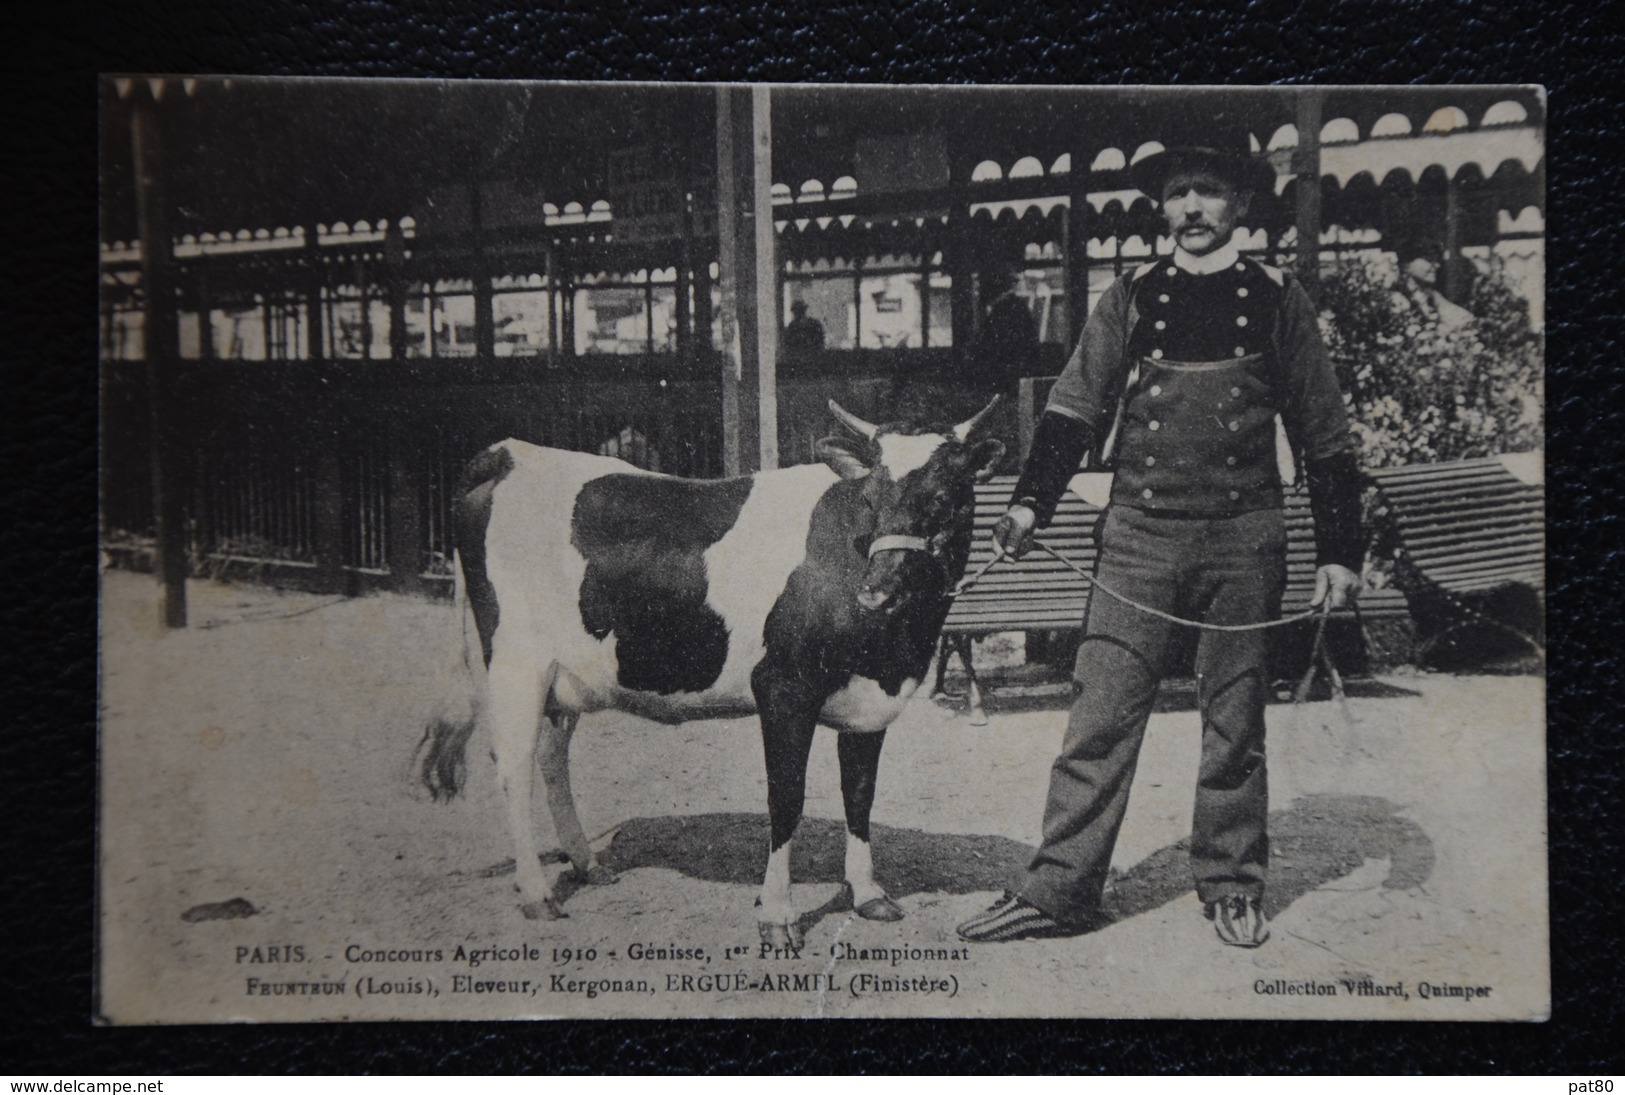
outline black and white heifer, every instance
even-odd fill
[[[694,481],[642,472],[611,459],[505,441],[476,457],[455,503],[459,600],[464,610],[465,695],[429,728],[421,773],[436,797],[454,795],[462,779],[465,747],[476,723],[488,727],[515,847],[520,905],[527,918],[563,916],[532,823],[532,781],[538,753],[557,839],[577,873],[601,878],[569,789],[568,747],[580,713],[612,708],[667,722],[760,713],[768,780],[771,847],[759,905],[762,938],[775,946],[800,945],[790,890],[790,841],[803,812],[805,770],[816,725],[836,728],[848,835],[844,874],[860,916],[895,921],[903,914],[873,878],[868,831],[883,732],[911,697],[924,675],[971,546],[975,481],[991,474],[1005,451],[1000,441],[970,436],[989,410],[943,432],[866,423],[831,403],[831,411],[859,436],[820,441],[820,463],[718,481]]]

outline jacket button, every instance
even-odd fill
[[[1162,392],[1160,385],[1152,385],[1149,390],[1149,394],[1154,397],[1156,396],[1160,396]]]
[[[1239,431],[1240,425],[1238,420],[1232,420],[1228,427],[1231,432],[1235,432]]]
[[[1241,389],[1238,387],[1231,387],[1230,393],[1232,397],[1240,397],[1242,393]]]
[[[1226,464],[1230,466],[1234,466],[1237,464],[1237,460],[1236,456],[1232,455],[1226,457]]]
[[[1149,500],[1155,495],[1151,488],[1145,488],[1142,492],[1142,497]]]
[[[1238,261],[1234,268],[1238,271],[1245,271],[1246,267],[1244,262]]]
[[[1168,303],[1170,299],[1169,295],[1165,293],[1159,295],[1159,302],[1164,303]]]
[[[1166,329],[1167,323],[1163,320],[1157,320],[1154,325],[1157,330],[1162,330]]]
[[[1245,298],[1248,296],[1248,289],[1245,287],[1239,287],[1236,292],[1238,297]]]
[[[1229,496],[1230,500],[1234,501],[1238,501],[1240,496],[1238,491],[1233,490],[1229,492]]]
[[[1166,270],[1166,275],[1169,277],[1174,277],[1177,272],[1176,268],[1170,265]]]
[[[1237,358],[1246,356],[1246,349],[1242,346],[1238,346],[1234,348],[1234,356],[1239,357]]]
[[[1145,460],[1145,466],[1150,467],[1155,466],[1156,460],[1154,456],[1147,456]]]
[[[1148,429],[1154,432],[1160,430],[1160,421],[1153,420],[1148,423]]]
[[[1249,321],[1247,316],[1243,315],[1237,317],[1235,322],[1238,327],[1246,327]]]
[[[1151,357],[1154,359],[1160,360],[1164,356],[1163,351],[1159,348],[1152,350]]]

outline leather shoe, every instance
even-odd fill
[[[1213,921],[1219,939],[1227,945],[1250,948],[1259,946],[1269,939],[1270,931],[1262,912],[1260,899],[1242,894],[1232,894],[1205,905],[1205,915]]]
[[[972,942],[1006,942],[1026,939],[1049,938],[1076,934],[1076,929],[1068,926],[1011,891],[1005,891],[1001,898],[984,912],[960,924],[956,930],[959,937]]]

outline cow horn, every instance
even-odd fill
[[[1001,396],[996,394],[985,407],[971,418],[953,428],[953,435],[956,441],[963,443],[1000,402]]]
[[[876,437],[879,427],[873,424],[869,423],[845,410],[831,398],[828,405],[831,412],[841,423],[867,439],[872,440]]]

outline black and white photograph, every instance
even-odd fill
[[[100,660],[95,1019],[115,1025],[418,1019],[1072,1017],[1541,1022],[1549,1017],[1545,572],[1546,93],[1538,86],[1059,87],[485,82],[128,74],[99,86]]]

